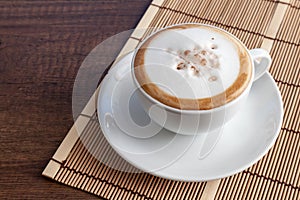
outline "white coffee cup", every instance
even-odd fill
[[[180,24],[164,28],[146,38],[137,48],[133,57],[132,66],[132,70],[134,81],[138,89],[139,100],[143,108],[150,117],[154,121],[161,126],[176,133],[187,135],[191,135],[208,132],[224,126],[240,109],[246,100],[254,81],[261,77],[268,69],[271,63],[271,58],[268,52],[263,49],[256,49],[248,50],[242,42],[233,35],[222,29],[209,25],[190,23]],[[156,99],[144,90],[140,83],[137,79],[135,71],[135,63],[137,54],[141,49],[142,46],[151,38],[159,36],[160,32],[176,28],[187,27],[190,26],[199,26],[219,31],[223,33],[228,37],[243,47],[243,51],[247,56],[251,58],[249,62],[251,73],[249,76],[249,80],[243,91],[236,97],[228,102],[213,108],[201,110],[202,109],[181,109],[167,105]],[[176,41],[184,43],[186,41]]]

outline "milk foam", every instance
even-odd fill
[[[223,92],[234,83],[239,73],[240,63],[238,52],[233,43],[222,34],[210,29],[193,27],[185,29],[172,29],[161,32],[152,39],[148,44],[147,49],[144,55],[144,67],[149,79],[164,91],[179,98],[197,99],[211,97]]]

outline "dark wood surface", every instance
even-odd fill
[[[92,199],[97,197],[87,193],[62,185],[43,177],[41,173],[51,157],[58,147],[73,123],[72,110],[72,88],[78,70],[83,60],[94,47],[106,38],[118,33],[135,27],[151,1],[147,0],[117,0],[71,1],[67,0],[59,1],[44,1],[30,0],[8,1],[0,0],[0,136],[1,140],[0,151],[1,162],[0,179],[0,199],[78,199],[87,198]]]

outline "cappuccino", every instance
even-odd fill
[[[134,74],[138,83],[147,94],[158,101],[166,105],[177,109],[186,110],[207,110],[222,106],[230,102],[241,95],[251,81],[252,75],[252,61],[245,46],[237,39],[225,31],[210,26],[198,24],[183,24],[166,28],[157,32],[145,40],[138,49],[134,58]]]

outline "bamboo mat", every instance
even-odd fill
[[[167,0],[154,0],[136,28],[155,27],[157,28],[141,31],[134,31],[121,52],[122,55],[135,48],[141,40],[160,27],[183,22],[197,22],[211,24],[222,28],[232,33],[242,40],[249,49],[256,47],[262,47],[270,51],[273,61],[270,71],[280,89],[284,103],[285,113],[280,135],[272,149],[257,163],[243,172],[224,179],[207,182],[183,182],[167,180],[145,173],[133,173],[138,171],[117,155],[108,144],[101,133],[96,113],[97,90],[44,170],[43,175],[62,183],[94,194],[107,199],[287,199],[296,200],[300,199],[300,85],[300,1],[294,0],[282,0],[278,1],[266,0],[254,0],[250,1],[234,0],[185,0],[181,1]],[[101,157],[112,166],[125,168],[128,172],[118,171],[99,162],[95,157]],[[84,145],[91,145],[91,149],[87,151]]]

